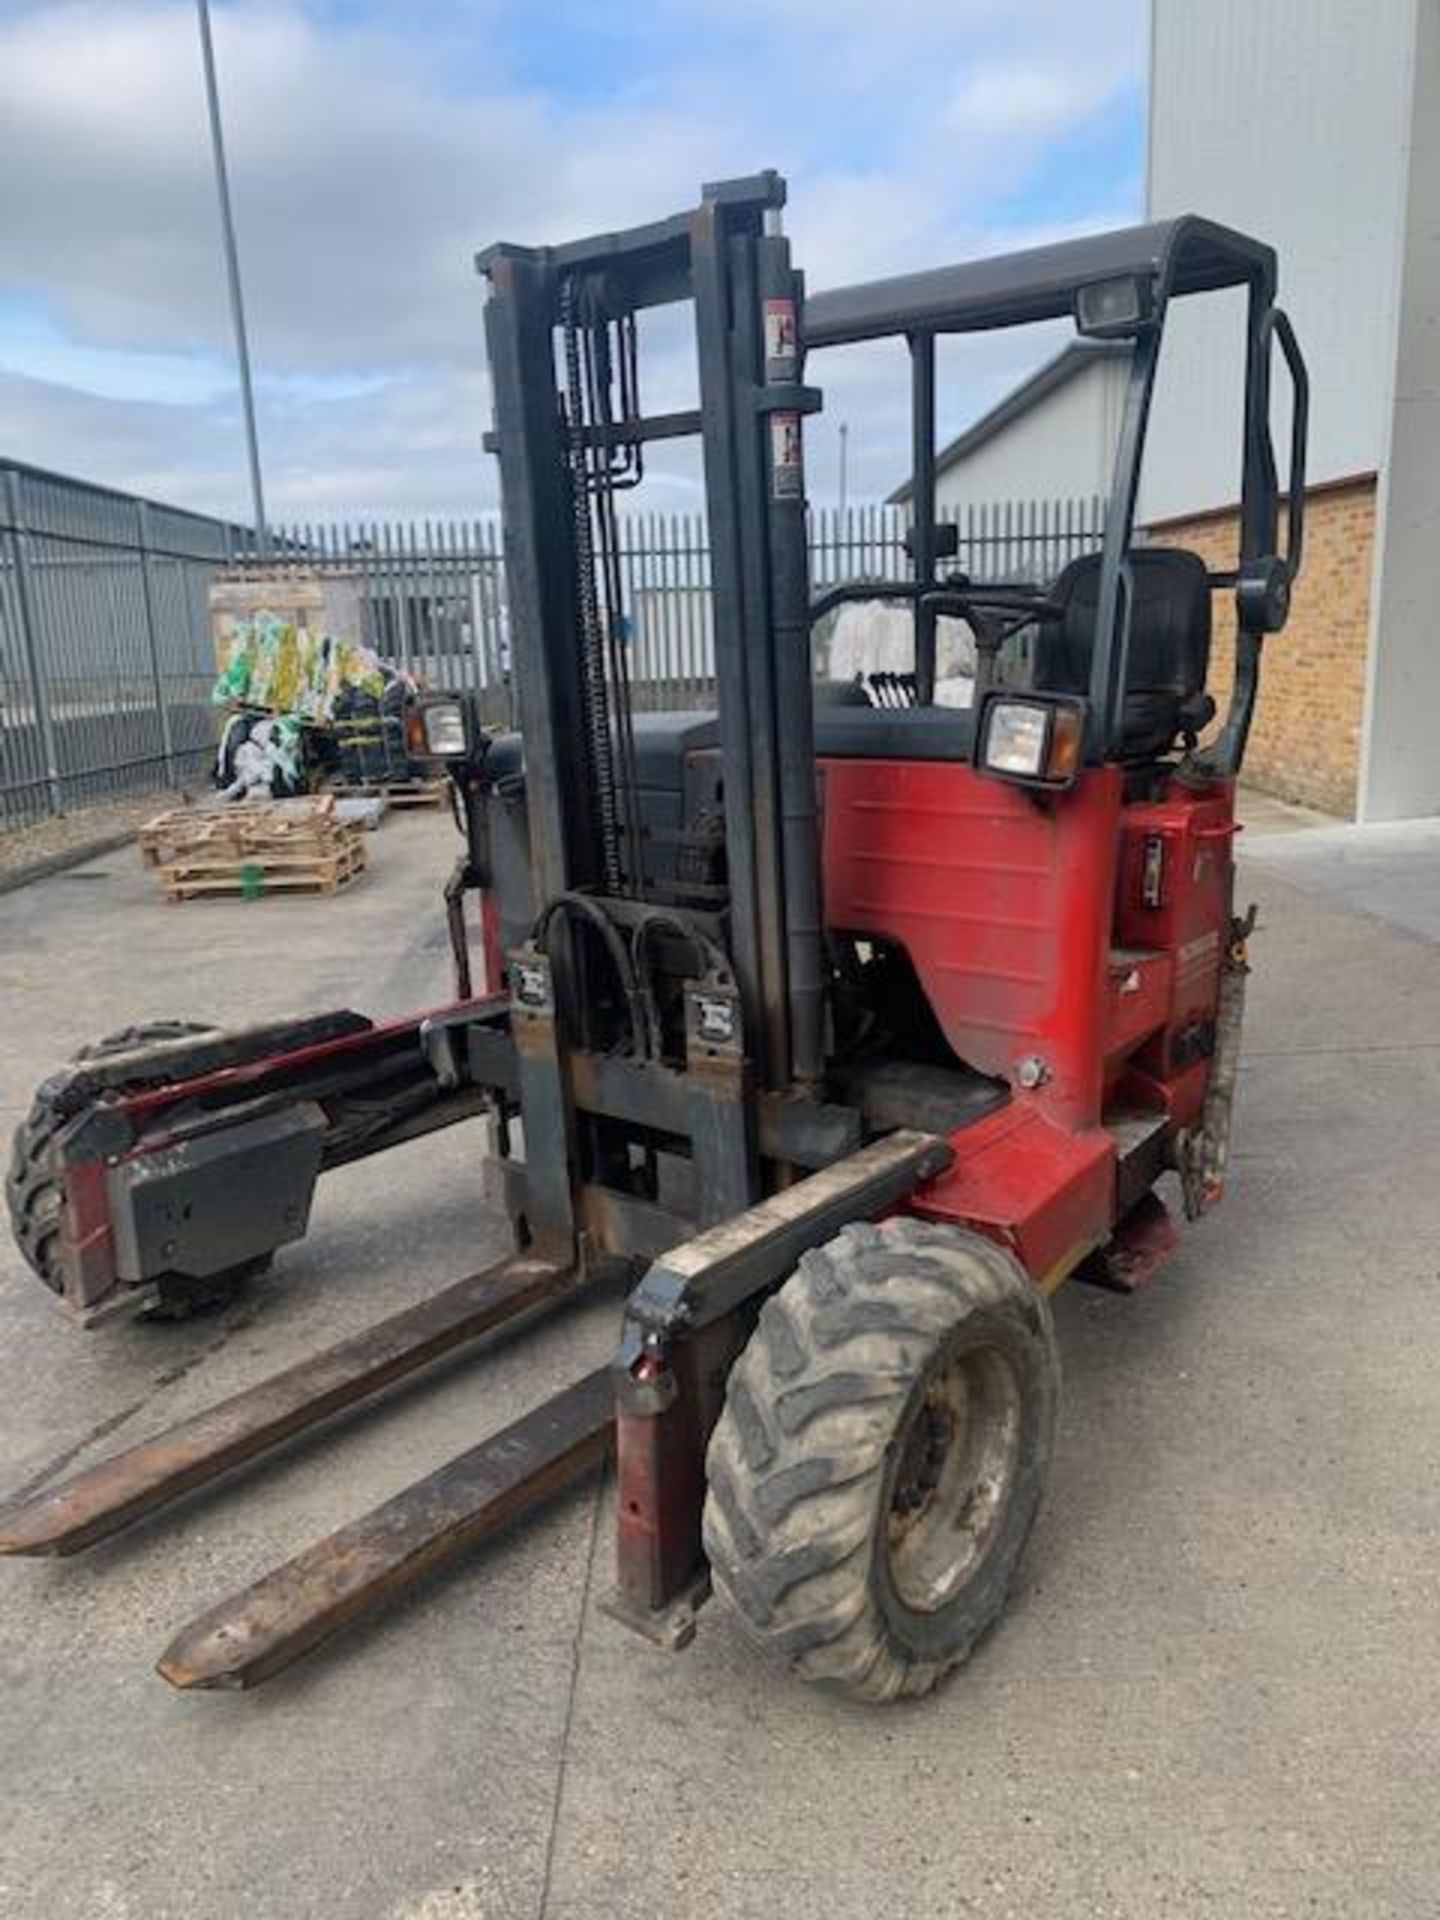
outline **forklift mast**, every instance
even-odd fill
[[[684,919],[651,885],[638,795],[625,611],[620,598],[615,496],[641,479],[647,442],[701,435],[708,510],[733,999],[718,971],[693,1015],[710,1043],[745,1055],[757,1087],[814,1089],[821,1073],[823,988],[801,421],[820,396],[801,384],[800,283],[779,225],[785,183],[770,172],[708,188],[695,212],[622,233],[544,250],[498,245],[479,256],[491,288],[487,317],[505,530],[514,669],[525,758],[532,906],[537,922],[572,911],[633,922],[645,907]],[[521,1099],[527,1134],[530,1232],[572,1234],[559,1051],[522,1050]],[[699,411],[648,417],[639,410],[637,325],[646,308],[692,302],[699,369]],[[755,1139],[745,1098],[720,1101],[696,1147],[715,1218],[759,1197]],[[577,984],[571,962],[530,951],[517,977],[542,1014]]]

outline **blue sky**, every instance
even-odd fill
[[[790,233],[814,287],[1132,220],[1142,212],[1146,7],[1138,0],[654,0],[516,4],[514,0],[215,0],[215,25],[272,512],[284,515],[482,512],[494,504],[494,466],[479,449],[489,411],[473,250],[493,238],[546,241],[675,211],[709,178],[776,165],[791,179]],[[0,452],[219,512],[244,509],[244,471],[191,0],[0,0]],[[881,350],[811,369],[827,393],[827,414],[811,435],[811,493],[832,492],[837,421],[849,423],[852,491],[879,498],[904,472],[898,369]],[[1049,337],[994,340],[944,362],[941,429],[955,431],[1055,344]],[[680,461],[659,469],[653,505],[693,503],[693,478]],[[657,393],[688,379],[681,341],[660,338]]]

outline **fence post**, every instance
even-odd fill
[[[150,538],[148,502],[138,500],[138,543],[141,565],[143,603],[147,645],[155,703],[160,726],[164,769],[167,786],[174,788],[176,777],[172,731],[160,661]]]
[[[11,467],[5,474],[7,509],[14,543],[16,590],[21,640],[45,766],[51,812],[58,817],[65,812],[63,783],[47,687],[42,672],[38,640],[37,610],[31,566],[30,533],[23,517],[19,474]]]

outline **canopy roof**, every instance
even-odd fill
[[[805,337],[808,347],[820,347],[914,331],[958,332],[1003,327],[1070,315],[1078,286],[1127,275],[1152,279],[1163,298],[1259,281],[1273,289],[1276,258],[1270,246],[1231,229],[1192,215],[806,296]]]

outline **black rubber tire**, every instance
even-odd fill
[[[108,1058],[120,1053],[138,1051],[187,1039],[197,1039],[215,1035],[222,1031],[212,1023],[174,1019],[132,1025],[116,1031],[82,1047],[71,1058],[77,1064]]]
[[[708,1447],[704,1542],[716,1590],[729,1600],[754,1638],[784,1655],[801,1678],[867,1702],[922,1695],[968,1656],[1002,1608],[1042,1497],[1052,1446],[1060,1371],[1048,1304],[1013,1257],[976,1234],[906,1218],[848,1226],[824,1248],[804,1254],[795,1272],[762,1309],[756,1329],[729,1377],[725,1405]],[[973,1569],[956,1564],[960,1584],[933,1608],[917,1610],[902,1600],[892,1574],[890,1541],[897,1472],[933,1382],[969,1356],[1004,1369],[1013,1462]]]
[[[53,1090],[64,1081],[62,1076],[42,1084],[34,1096],[29,1113],[15,1130],[4,1190],[12,1234],[26,1264],[53,1293],[64,1291],[57,1252],[64,1208],[63,1187],[53,1149],[56,1136],[72,1117],[57,1106]],[[211,1024],[170,1020],[130,1026],[83,1047],[72,1057],[77,1065],[177,1040],[200,1037],[220,1031]],[[194,1301],[184,1304],[187,1282],[178,1278],[172,1283],[171,1300],[162,1302],[159,1312],[192,1312],[203,1288],[206,1305],[217,1299],[216,1280],[194,1283]],[[232,1295],[243,1275],[227,1286]]]
[[[51,1148],[61,1120],[44,1099],[43,1091],[35,1097],[28,1115],[14,1130],[5,1186],[5,1196],[13,1237],[25,1262],[47,1287],[57,1293],[63,1289],[56,1255],[63,1208],[63,1194]]]

